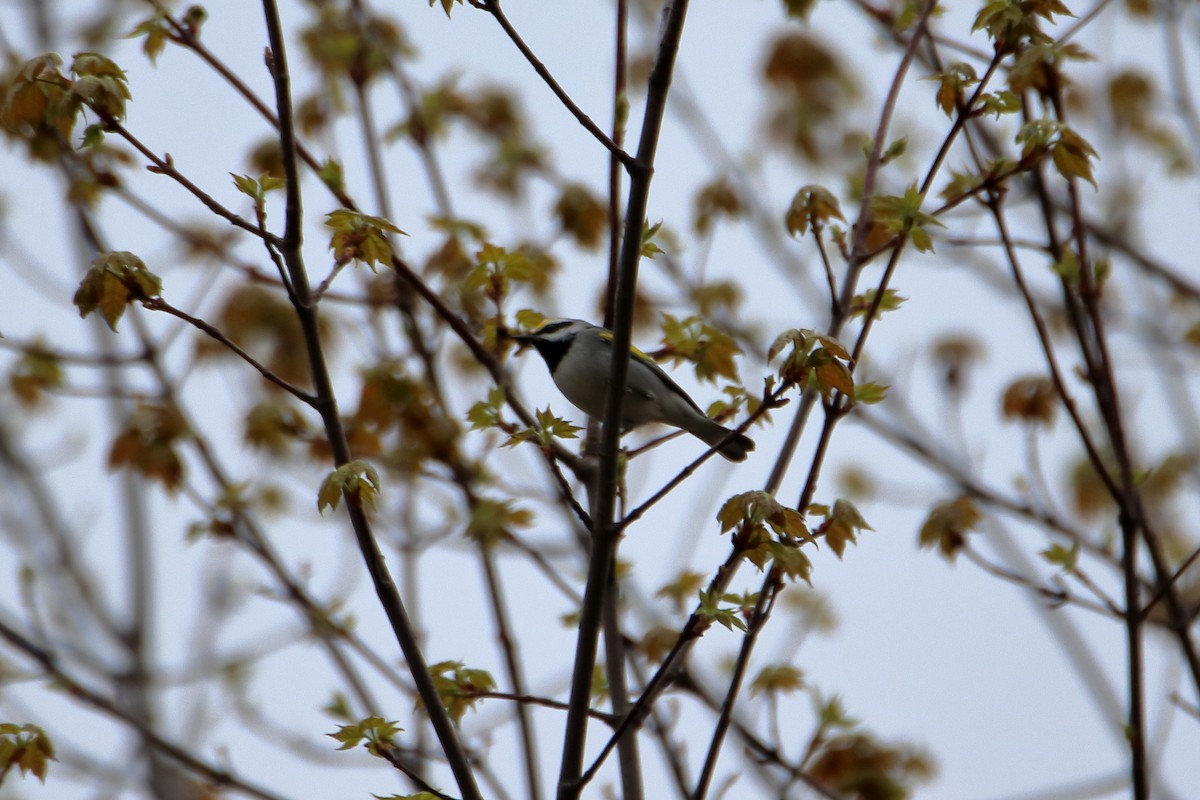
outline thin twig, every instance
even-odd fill
[[[173,306],[161,298],[147,298],[142,301],[143,307],[168,314],[181,320],[196,328],[224,346],[256,370],[267,380],[291,394],[307,405],[315,408],[316,398],[291,384],[255,359],[218,329],[201,319],[192,316]]]
[[[722,702],[718,719],[695,791],[692,796],[693,800],[704,800],[707,794],[725,735],[731,722],[733,709],[749,666],[749,660],[759,636],[770,616],[779,592],[783,585],[777,570],[772,568],[765,577],[761,588],[736,660],[729,687]]]
[[[150,745],[162,754],[217,785],[241,792],[261,800],[283,800],[281,796],[237,777],[194,756],[189,749],[166,740],[151,728],[139,717],[119,706],[100,693],[90,689],[61,669],[54,655],[38,646],[0,619],[0,636],[40,665],[42,669],[72,696],[96,710],[131,727]]]
[[[275,90],[281,147],[286,183],[285,231],[279,245],[296,295],[295,311],[302,330],[316,397],[316,407],[322,417],[335,464],[340,467],[352,459],[324,352],[316,310],[302,257],[300,182],[292,112],[290,83],[281,20],[275,0],[263,0],[271,57],[271,71]],[[357,497],[346,495],[346,506],[359,548],[380,602],[384,609],[452,773],[465,800],[482,800],[470,763],[459,739],[457,731],[435,687],[416,633],[385,562],[360,501]]]
[[[631,173],[636,169],[635,158],[616,143],[574,102],[545,66],[536,56],[513,26],[504,13],[498,0],[471,0],[473,5],[491,14],[541,78],[562,103],[587,131],[612,153]]]

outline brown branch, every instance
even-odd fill
[[[295,294],[295,311],[302,330],[316,397],[315,405],[323,420],[335,464],[339,467],[351,461],[351,453],[340,415],[321,339],[316,308],[302,257],[300,180],[291,104],[290,83],[281,20],[275,0],[262,0],[268,33],[286,185],[285,232],[279,244]],[[346,496],[346,507],[362,557],[381,605],[384,609],[447,761],[465,800],[482,800],[471,766],[453,723],[437,691],[413,626],[375,538],[363,507],[356,497]]]
[[[168,314],[177,318],[196,328],[211,338],[220,343],[256,370],[267,380],[291,394],[307,405],[315,408],[316,398],[291,384],[255,359],[218,329],[201,319],[192,316],[181,310],[176,308],[160,297],[142,299],[143,307]]]
[[[633,157],[603,131],[570,97],[540,60],[536,56],[513,26],[504,13],[498,0],[471,0],[472,5],[491,14],[534,69],[560,101],[588,132],[617,158],[631,174],[640,169],[636,162],[642,159]]]
[[[613,585],[608,578],[614,562],[620,529],[614,522],[621,412],[631,351],[631,334],[643,229],[645,221],[654,161],[675,63],[688,7],[688,0],[675,0],[666,8],[655,63],[651,71],[636,162],[626,165],[631,177],[614,297],[612,361],[605,401],[592,506],[593,536],[586,586],[581,610],[558,786],[558,800],[573,800],[581,795],[584,784],[581,780],[587,730],[587,711],[606,594]]]
[[[282,800],[281,796],[237,777],[228,771],[214,766],[192,755],[189,750],[165,739],[138,716],[122,708],[102,694],[87,687],[64,671],[52,653],[38,646],[0,619],[0,635],[14,647],[39,664],[45,672],[69,694],[86,705],[128,726],[157,751],[213,783],[263,800]]]
[[[208,209],[231,224],[265,241],[273,241],[276,236],[259,225],[250,222],[225,207],[176,169],[172,157],[168,154],[160,157],[122,125],[116,118],[94,106],[88,106],[102,119],[105,129],[117,133],[151,162],[153,166],[148,168],[152,172],[166,176],[175,181],[195,197]]]
[[[745,635],[736,660],[729,687],[722,702],[717,725],[712,737],[696,788],[692,796],[693,800],[702,800],[706,797],[724,738],[731,722],[733,710],[747,671],[751,654],[760,634],[769,618],[783,584],[777,570],[772,568],[765,577]]]

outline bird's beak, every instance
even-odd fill
[[[518,348],[523,349],[526,347],[533,346],[537,340],[536,336],[528,334],[516,334],[514,335],[510,335],[510,338],[518,343]]]

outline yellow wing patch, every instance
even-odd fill
[[[637,359],[652,366],[657,366],[653,359],[635,346],[631,345],[631,353]],[[608,330],[601,330],[599,334],[600,338],[605,341],[612,342],[614,338],[614,334]]]

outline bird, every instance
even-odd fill
[[[545,362],[558,389],[572,405],[592,417],[599,418],[603,416],[612,364],[613,334],[610,330],[578,319],[550,319],[530,332],[511,336],[517,343],[534,347]],[[632,347],[626,382],[626,394],[622,405],[621,434],[645,424],[660,423],[682,429],[700,439],[727,459],[736,462],[744,461],[756,445],[748,436],[733,431],[708,418],[693,400],[646,354]]]

